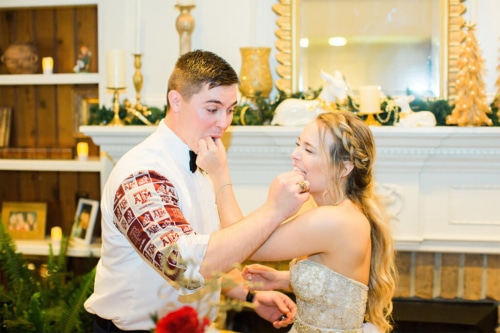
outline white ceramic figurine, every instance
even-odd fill
[[[317,99],[311,100],[307,100],[292,98],[287,99],[280,103],[276,109],[271,125],[296,126],[304,126],[314,119],[317,115],[324,112],[335,103],[345,104],[348,96],[348,88],[341,72],[335,71],[334,75],[330,75],[324,71],[320,71],[320,76],[324,82],[323,88]]]

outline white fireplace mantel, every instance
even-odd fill
[[[451,127],[416,128],[372,127],[377,147],[376,177],[378,192],[388,199],[393,225],[394,235],[398,250],[477,253],[500,253],[500,128],[472,127],[465,128]],[[259,126],[236,126],[230,128],[224,137],[235,191],[244,213],[248,213],[263,203],[267,195],[267,188],[272,179],[281,172],[289,170],[292,166],[290,155],[301,129],[297,127]],[[91,137],[96,144],[116,161],[127,151],[155,130],[155,126],[125,126],[121,127],[91,126],[81,126],[80,131]]]

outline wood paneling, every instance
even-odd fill
[[[35,108],[34,100],[35,88],[34,86],[20,86],[16,88],[16,105],[6,105],[12,107],[16,116],[15,116],[11,126],[15,128],[17,143],[18,147],[37,147],[37,134],[36,125],[38,118]],[[4,105],[1,101],[0,104]]]
[[[39,9],[36,13],[35,21],[37,44],[39,54],[40,58],[49,56],[53,57],[55,49],[56,44],[55,33],[55,10],[52,8]],[[55,60],[54,65],[54,73],[58,73],[57,68],[57,63]]]
[[[37,90],[36,104],[38,119],[37,125],[38,131],[38,142],[37,146],[44,147],[58,147],[59,145],[58,139],[57,116],[57,110],[55,102],[57,88],[54,86],[40,86]]]

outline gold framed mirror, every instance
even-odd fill
[[[301,32],[301,22],[305,19],[301,17],[303,3],[309,0],[280,0],[273,6],[273,10],[278,16],[276,23],[278,27],[276,31],[276,56],[278,64],[276,69],[279,76],[275,83],[278,89],[288,94],[304,90],[301,74],[305,71],[300,67],[302,63],[301,58],[302,54],[300,46]],[[455,83],[458,70],[457,63],[460,45],[466,33],[462,29],[466,21],[462,16],[466,9],[463,0],[434,0],[439,6],[438,18],[439,24],[438,37],[439,79],[439,92],[437,97],[453,100],[455,96]],[[322,22],[316,21],[315,25],[320,27],[333,26],[331,22]],[[315,6],[324,10],[326,1],[333,2],[338,0],[322,0],[321,6]],[[308,17],[313,14],[309,13]]]

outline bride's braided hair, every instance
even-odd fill
[[[322,129],[322,139],[325,143],[325,136],[329,133],[333,138],[333,143],[326,153],[333,166],[329,171],[332,181],[328,185],[325,194],[332,197],[336,205],[347,197],[361,209],[370,222],[372,247],[370,269],[369,287],[366,316],[366,320],[372,322],[382,332],[389,332],[392,328],[392,320],[391,316],[393,307],[392,298],[394,293],[397,276],[392,235],[389,226],[389,218],[379,197],[374,190],[375,184],[373,169],[376,154],[375,143],[372,132],[366,124],[353,113],[341,111],[323,113],[317,117],[318,124]],[[342,179],[342,170],[344,170],[344,161],[350,161],[354,166],[346,181]]]

